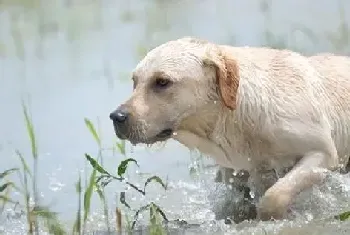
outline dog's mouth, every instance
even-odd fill
[[[170,138],[173,134],[173,129],[167,128],[169,129],[165,129],[161,131],[161,132],[156,135],[156,137],[158,140],[162,140]]]
[[[152,138],[128,138],[124,136],[123,135],[124,139],[128,139],[133,145],[142,144],[149,144],[149,145],[159,142],[165,141],[169,139],[173,136],[174,130],[172,129],[164,129],[155,136]],[[118,136],[122,137],[121,135]]]

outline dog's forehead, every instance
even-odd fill
[[[161,45],[148,52],[146,56],[140,61],[132,73],[139,79],[147,79],[154,74],[167,74],[171,77],[175,78],[182,73],[187,73],[197,69],[200,67],[195,65],[201,65],[202,61],[201,60],[198,52],[198,48],[187,42],[172,41]]]

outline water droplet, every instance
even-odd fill
[[[49,188],[50,189],[55,192],[61,190],[65,185],[60,182],[55,178],[51,177],[50,179]]]
[[[251,198],[255,198],[255,193],[252,191],[250,191],[249,194]]]
[[[174,131],[173,136],[175,136],[179,133],[175,132]]]

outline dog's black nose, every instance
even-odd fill
[[[111,113],[109,117],[110,117],[111,120],[117,122],[122,123],[126,121],[128,117],[129,113],[128,112],[125,108],[118,108],[118,109]]]

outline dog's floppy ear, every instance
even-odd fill
[[[213,53],[209,53],[204,60],[204,65],[208,65],[214,67],[216,71],[216,82],[219,94],[225,106],[232,110],[236,109],[236,104],[237,92],[239,84],[239,72],[237,62],[231,57],[222,52],[222,50],[218,49]]]

